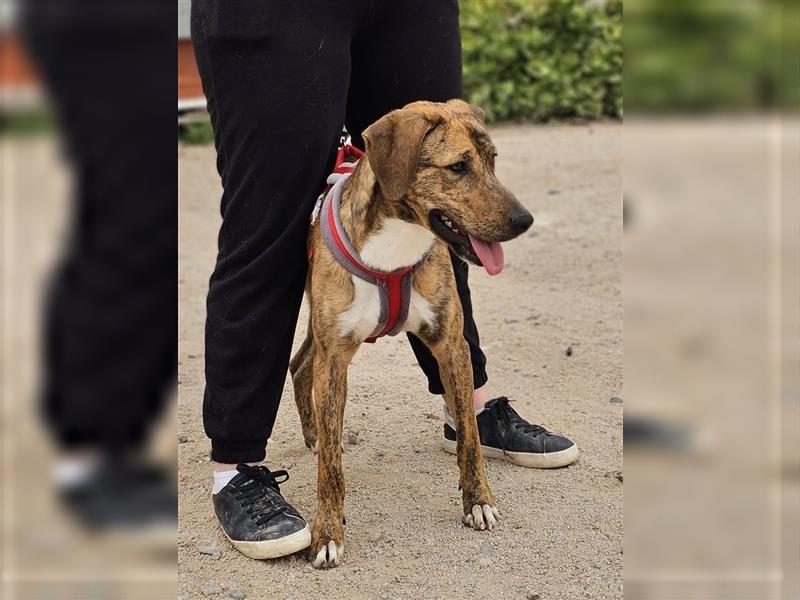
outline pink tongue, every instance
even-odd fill
[[[497,242],[485,242],[474,237],[468,234],[473,249],[483,265],[487,273],[492,276],[499,274],[503,270],[504,262],[504,254],[501,244]]]

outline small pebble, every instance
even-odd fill
[[[350,432],[347,437],[347,440],[348,444],[352,445],[356,445],[358,444],[360,440],[359,441],[358,433],[352,432]]]
[[[527,596],[527,600],[541,600],[541,598],[539,594],[537,593],[529,593]]]
[[[188,436],[184,435],[180,435],[178,439],[179,443],[184,443],[188,442]]]
[[[287,458],[282,461],[281,466],[282,469],[289,470],[295,466],[296,462],[293,458]]]
[[[219,594],[223,591],[221,587],[217,584],[205,584],[201,586],[200,591],[204,596],[209,596]]]
[[[480,549],[480,553],[483,555],[488,556],[493,555],[495,551],[493,547],[489,544],[485,542],[481,544]]]
[[[572,356],[573,352],[572,346],[568,346],[565,352],[566,356],[568,356],[568,357]]]
[[[376,543],[383,540],[385,534],[381,531],[372,531],[367,537],[368,542],[372,543]]]
[[[243,600],[245,597],[245,593],[241,589],[237,588],[232,588],[228,590],[228,597],[234,600]]]
[[[199,546],[198,550],[200,554],[205,555],[211,556],[215,559],[219,559],[221,555],[221,547],[214,545],[209,545],[207,546]]]
[[[502,321],[506,324],[513,324],[518,322],[518,319],[508,318],[506,318]]]
[[[610,403],[623,403],[623,398],[617,395],[613,395],[610,399]]]

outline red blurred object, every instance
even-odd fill
[[[20,42],[11,32],[0,32],[0,87],[10,98],[17,99],[22,97],[29,98],[38,94],[39,82],[36,70],[28,59]],[[178,66],[177,97],[179,110],[187,110],[204,108],[206,104],[199,75],[197,69],[191,39],[178,39],[177,45],[178,57]]]
[[[191,40],[187,39],[178,39],[178,106],[179,110],[184,110],[200,108],[205,108],[206,102],[202,89],[200,77],[198,72],[193,48]]]

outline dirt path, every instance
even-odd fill
[[[472,268],[471,287],[493,389],[516,400],[515,407],[526,417],[572,437],[582,450],[580,461],[569,468],[552,471],[527,470],[489,459],[487,472],[501,511],[501,527],[492,533],[475,532],[461,526],[456,460],[440,449],[442,401],[427,394],[424,379],[404,338],[384,339],[360,351],[351,368],[345,430],[358,433],[358,445],[347,445],[345,457],[347,531],[344,566],[330,571],[313,571],[302,556],[261,563],[241,556],[231,547],[216,524],[210,499],[209,445],[201,421],[204,300],[216,250],[219,186],[212,147],[181,147],[180,264],[180,433],[189,439],[180,446],[180,589],[183,599],[203,598],[202,585],[240,588],[249,599],[362,598],[537,598],[541,600],[622,598],[622,484],[614,474],[622,469],[622,405],[608,400],[622,391],[621,229],[620,125],[601,124],[592,126],[502,127],[490,131],[499,149],[498,175],[533,213],[537,221],[527,236],[506,245],[507,269],[494,279]],[[289,469],[291,478],[281,489],[310,521],[315,507],[316,459],[303,445],[291,390],[288,384],[268,452],[268,465]],[[219,545],[221,559],[199,554],[198,545]]]

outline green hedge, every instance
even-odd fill
[[[626,84],[629,107],[642,112],[699,112],[715,110],[744,111],[769,108],[777,106],[794,107],[800,105],[800,86],[797,79],[800,42],[800,10],[795,2],[677,2],[673,0],[640,0],[630,3],[626,16],[625,46],[628,59],[626,66]]]
[[[469,101],[484,108],[488,120],[529,120],[621,118],[623,113],[622,100],[622,2],[611,0],[603,4],[590,4],[577,0],[462,0],[461,5],[461,20],[465,95]]]
[[[596,119],[606,117],[621,118],[623,113],[622,86],[622,3],[617,0],[589,4],[579,0],[461,0],[460,5],[465,97],[485,109],[487,120],[546,121],[556,119]],[[207,143],[212,139],[208,125],[194,124],[180,128],[180,138],[186,143]]]

